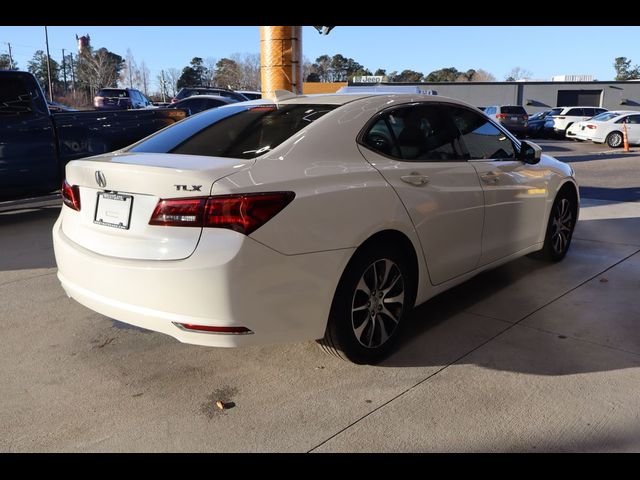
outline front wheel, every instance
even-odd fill
[[[543,249],[539,252],[537,256],[547,260],[556,261],[562,260],[565,256],[570,246],[577,217],[577,204],[574,196],[565,191],[559,193],[553,204],[547,227]]]
[[[330,353],[358,364],[375,364],[387,357],[392,351],[402,325],[413,305],[415,298],[415,285],[406,256],[400,252],[371,244],[356,254],[343,274],[335,294],[324,338],[320,342],[324,349]]]

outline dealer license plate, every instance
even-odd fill
[[[94,223],[105,226],[122,229],[128,229],[130,223],[133,199],[133,196],[114,193],[101,192],[97,194],[97,202]]]

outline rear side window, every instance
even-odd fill
[[[501,109],[501,113],[509,114],[526,115],[527,113],[525,109],[521,106],[502,106]]]
[[[572,108],[564,115],[569,116],[583,116],[583,109],[581,108]]]
[[[476,112],[461,107],[451,106],[446,108],[448,108],[467,148],[470,159],[515,160],[515,148],[510,138],[484,117]]]
[[[235,105],[205,111],[200,115],[190,118],[156,134],[130,148],[130,152],[165,153],[212,156],[246,159],[257,157],[273,149],[311,123],[337,107],[337,105],[313,105],[289,104],[277,106],[263,105],[250,108]]]
[[[0,77],[0,116],[15,115],[24,114],[32,112],[31,94],[21,79],[14,77]]]
[[[383,117],[376,121],[363,138],[363,143],[371,149],[382,154],[394,157],[400,157],[400,155],[392,133],[389,128],[386,117]]]

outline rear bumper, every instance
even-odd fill
[[[86,307],[111,318],[147,329],[167,334],[182,342],[206,346],[233,347],[317,339],[323,336],[335,289],[342,271],[354,250],[348,249],[288,256],[279,253],[250,238],[227,230],[221,242],[216,229],[205,229],[197,249],[188,259],[174,261],[140,260],[119,259],[96,254],[76,244],[63,233],[60,218],[53,227],[53,240],[59,280],[68,295]],[[235,335],[193,332],[180,329],[172,322],[201,325],[249,328],[254,334]]]

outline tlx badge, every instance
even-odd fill
[[[173,185],[175,186],[177,191],[201,191],[202,185],[190,185],[192,186],[184,185]]]

